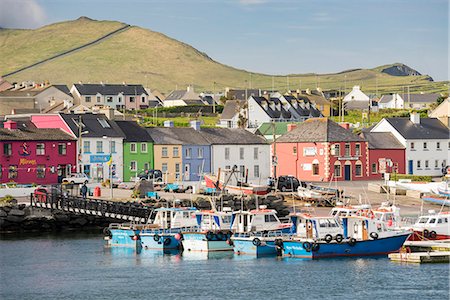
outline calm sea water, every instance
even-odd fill
[[[449,299],[449,266],[445,264],[412,265],[392,263],[386,258],[342,259],[332,259],[313,261],[297,259],[281,259],[271,258],[257,259],[234,256],[230,253],[221,253],[208,256],[199,254],[167,255],[145,251],[139,254],[127,249],[108,249],[103,247],[102,234],[65,234],[33,237],[28,236],[14,237],[3,236],[0,240],[0,299],[216,299],[290,299]]]

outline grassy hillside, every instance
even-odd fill
[[[361,85],[365,92],[403,92],[406,86],[410,86],[410,91],[439,92],[449,89],[444,82],[428,82],[426,76],[412,76],[396,77],[382,73],[377,69],[364,69],[332,74],[317,75],[313,74],[300,75],[278,76],[251,73],[218,63],[190,46],[153,31],[133,26],[128,29],[96,44],[6,78],[11,81],[33,80],[37,81],[48,80],[52,83],[60,83],[71,84],[75,82],[129,82],[138,83],[167,92],[176,88],[181,89],[192,83],[199,90],[212,90],[215,81],[216,91],[225,87],[240,88],[250,87],[265,89],[273,88],[283,91],[287,89],[312,88],[319,86],[323,89],[342,89],[346,86],[348,92],[354,84]],[[123,26],[123,23],[106,21],[96,21],[85,18],[50,25],[34,30],[0,30],[0,73],[4,74],[37,61],[82,45]]]

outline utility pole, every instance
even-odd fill
[[[82,119],[81,113],[78,117],[78,125],[79,143],[78,156],[77,161],[78,159],[78,173],[82,173],[82,167],[81,163],[82,155]]]
[[[272,120],[273,138],[273,155],[272,159],[273,169],[273,176],[276,183],[277,173],[277,165],[276,148],[276,141],[275,126],[275,122],[273,121]],[[275,188],[276,190],[276,187]]]
[[[215,100],[215,87],[216,83],[214,80],[213,85],[213,94],[212,98],[213,106],[213,111],[214,115],[216,113]]]

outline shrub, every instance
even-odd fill
[[[11,195],[5,195],[4,197],[0,199],[0,205],[4,205],[9,204],[12,200],[16,199]]]
[[[404,174],[392,174],[392,178],[394,181],[398,181],[400,179],[410,179],[411,181],[420,182],[431,182],[433,177],[429,176]]]

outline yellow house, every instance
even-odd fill
[[[154,169],[161,170],[163,174],[163,181],[171,183],[183,180],[182,179],[182,143],[172,131],[168,128],[163,127],[161,128],[147,128],[147,130],[154,142]]]
[[[450,127],[450,99],[448,96],[443,102],[430,113],[429,112],[429,117],[433,118],[437,118],[444,124],[448,127]]]

